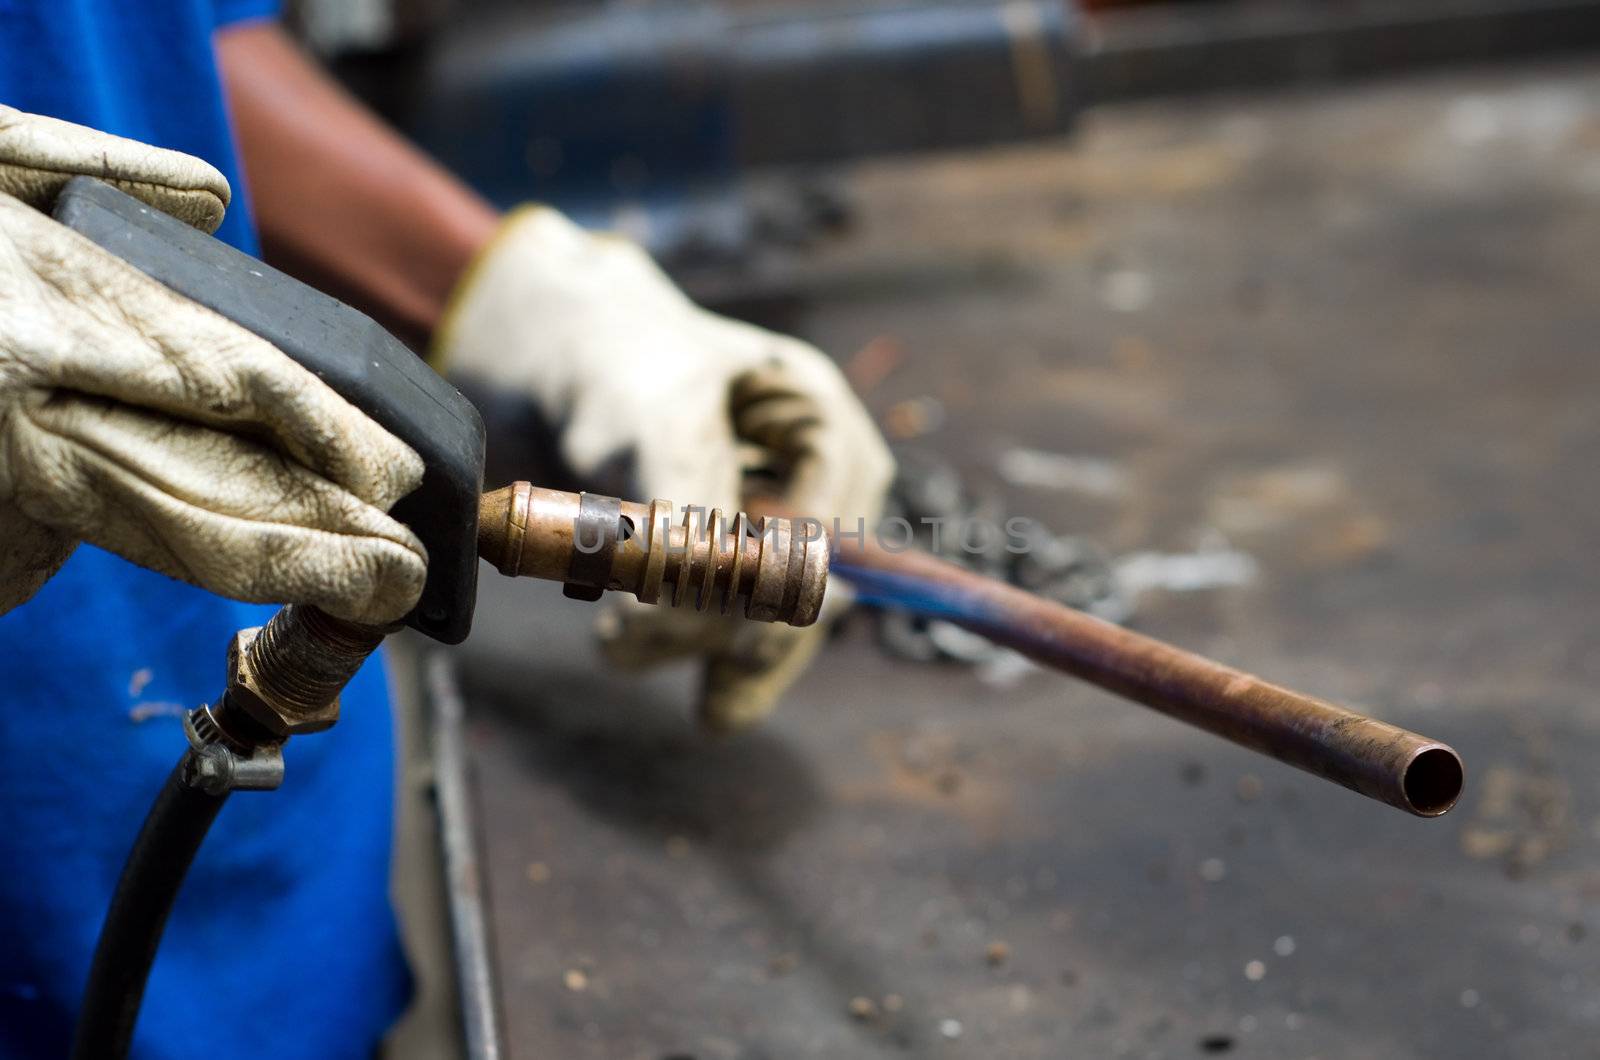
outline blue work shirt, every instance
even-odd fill
[[[152,798],[186,746],[180,712],[215,697],[223,685],[225,648],[236,629],[263,624],[273,609],[230,602],[83,545],[32,601],[0,617],[0,1004],[0,1057],[65,1056],[98,929],[126,855]],[[382,666],[373,662],[348,687],[338,727],[287,745],[287,779],[277,793],[237,793],[224,808],[180,894],[149,982],[134,1050],[138,1057],[208,1056],[292,1060],[367,1056],[408,1000],[409,983],[388,898],[393,772],[391,717]],[[227,174],[235,193],[219,236],[252,253],[256,244],[220,89],[211,36],[218,26],[273,14],[272,0],[0,0],[0,102],[202,157]]]

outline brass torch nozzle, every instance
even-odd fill
[[[643,602],[731,613],[737,608],[748,618],[805,627],[816,621],[825,592],[830,547],[820,524],[770,516],[757,522],[740,511],[730,519],[719,509],[686,508],[675,526],[673,504],[662,499],[645,504],[592,494],[550,490],[519,482],[484,495],[480,505],[479,554],[505,574],[562,581],[568,596],[592,601],[608,590],[628,591]]]

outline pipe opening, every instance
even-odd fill
[[[1422,816],[1433,817],[1445,813],[1455,804],[1461,793],[1464,781],[1464,770],[1460,759],[1454,751],[1446,747],[1431,747],[1417,754],[1406,767],[1403,779],[1403,791],[1412,811]]]

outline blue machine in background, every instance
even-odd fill
[[[837,203],[791,182],[794,195],[756,205],[736,184],[751,173],[802,175],[832,163],[885,154],[953,148],[1057,135],[1069,130],[1079,101],[1076,69],[1080,20],[1062,0],[923,0],[919,3],[776,6],[745,1],[470,9],[376,80],[358,78],[355,85],[423,145],[502,207],[533,199],[556,203],[587,223],[624,228],[673,260],[737,257],[760,239],[794,240],[838,217]]]
[[[627,229],[674,265],[744,261],[760,246],[801,242],[848,214],[847,205],[818,178],[829,165],[866,157],[1017,141],[1064,134],[1086,102],[1326,82],[1462,62],[1593,49],[1600,41],[1600,0],[1412,0],[1331,4],[1323,0],[1212,0],[1117,7],[1099,12],[1091,50],[1087,21],[1068,0],[454,0],[452,15],[408,46],[377,54],[347,55],[337,66],[354,88],[502,207],[534,198],[555,203],[589,224]]]

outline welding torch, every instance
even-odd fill
[[[680,518],[670,501],[634,502],[519,483],[483,493],[485,430],[476,408],[393,337],[357,311],[89,177],[78,177],[59,195],[54,218],[150,277],[270,341],[415,450],[425,465],[422,484],[391,511],[422,541],[430,560],[417,607],[392,627],[363,626],[303,605],[286,605],[261,628],[238,631],[227,646],[224,690],[184,716],[187,746],[144,822],[120,877],[95,952],[71,1050],[75,1059],[102,1060],[126,1055],[149,973],[172,902],[212,822],[233,790],[274,790],[284,778],[282,747],[290,737],[327,729],[339,718],[339,693],[388,634],[406,625],[442,643],[459,643],[471,629],[480,556],[505,574],[561,581],[569,597],[594,601],[607,591],[626,591],[644,602],[806,627],[819,618],[830,570],[851,581],[862,599],[955,622],[1046,665],[1419,816],[1442,815],[1459,797],[1464,773],[1458,754],[1442,743],[1289,690],[915,551],[896,551],[869,540],[830,540],[819,521],[766,506],[748,514],[687,507]]]

